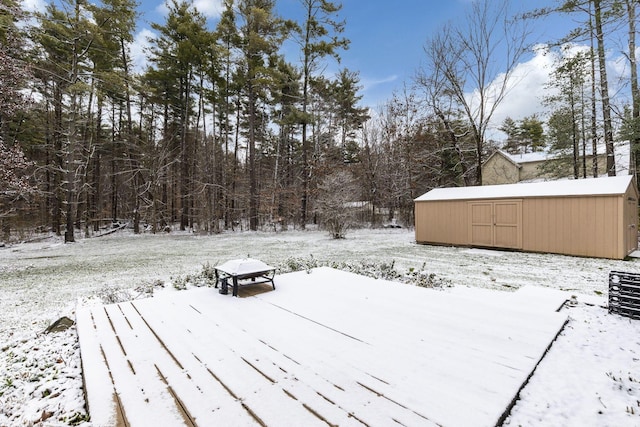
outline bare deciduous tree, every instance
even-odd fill
[[[526,22],[510,16],[508,0],[495,1],[484,0],[473,3],[465,19],[445,25],[438,34],[426,42],[425,49],[427,63],[424,69],[419,73],[418,84],[430,88],[430,105],[446,126],[446,113],[450,110],[460,111],[468,124],[468,131],[473,137],[476,147],[475,183],[482,184],[481,169],[485,147],[487,131],[496,110],[507,94],[514,71],[528,48],[527,42],[529,31]]]
[[[355,178],[351,172],[344,170],[338,170],[326,176],[318,187],[317,208],[320,215],[322,224],[330,233],[334,239],[339,239],[344,238],[347,230],[352,224],[354,217],[354,208],[353,203],[358,201],[359,193]]]

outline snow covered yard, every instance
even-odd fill
[[[64,315],[74,318],[76,303],[87,304],[97,295],[112,296],[122,292],[143,296],[153,285],[164,283],[164,289],[156,288],[156,293],[174,291],[171,283],[201,270],[204,264],[215,265],[230,259],[250,256],[277,266],[290,257],[312,258],[322,261],[354,261],[394,263],[399,272],[423,271],[456,285],[505,290],[512,290],[527,285],[550,287],[593,297],[606,296],[608,271],[640,271],[638,261],[619,261],[415,245],[412,232],[401,230],[360,230],[349,234],[347,240],[333,241],[322,232],[246,233],[204,237],[188,235],[117,235],[65,245],[53,240],[0,248],[0,426],[27,425],[43,420],[42,425],[65,425],[70,422],[89,425],[83,418],[84,413],[77,338],[74,328],[62,333],[46,335],[41,333],[51,322]],[[640,323],[609,314],[589,299],[579,297],[579,305],[566,309],[571,320],[537,370],[506,423],[510,425],[640,425]]]

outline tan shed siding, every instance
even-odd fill
[[[425,242],[425,228],[427,223],[425,202],[414,202],[414,216],[415,226],[414,230],[415,234],[415,238],[417,242]]]
[[[524,224],[523,239],[523,249],[538,252],[559,252],[564,253],[564,236],[562,230],[566,227],[564,220],[566,215],[562,215],[563,204],[561,199],[537,198],[524,199],[523,208],[523,220]]]
[[[625,237],[624,241],[625,248],[624,255],[627,255],[638,248],[638,195],[635,187],[632,183],[628,188],[623,200],[624,206],[624,217]]]
[[[596,229],[598,227],[596,211],[595,210],[595,205],[589,205],[588,203],[586,210],[586,223],[590,224],[594,224],[594,229],[591,235],[592,239],[597,242],[598,240]],[[587,256],[596,256],[597,252],[595,248],[589,247],[588,251]]]
[[[563,210],[565,213],[563,216],[564,227],[560,230],[564,232],[562,244],[563,253],[573,253],[574,249],[579,248],[579,241],[584,233],[581,233],[578,228],[580,224],[579,211],[579,206],[580,198],[575,198],[571,199],[567,198],[563,200]],[[575,255],[581,255],[579,252]]]
[[[593,229],[594,241],[604,241],[606,237],[608,230],[607,224],[605,221],[599,220],[605,217],[607,210],[604,202],[599,202],[594,208],[594,213],[595,217],[594,220]],[[597,254],[595,247],[593,251]]]
[[[536,251],[539,246],[540,248],[540,241],[541,237],[539,233],[532,232],[532,230],[540,229],[544,223],[544,212],[538,209],[538,204],[533,203],[534,199],[524,199],[522,204],[523,218],[523,249]]]
[[[619,237],[619,230],[621,226],[621,222],[620,222],[622,213],[619,208],[620,195],[616,197],[605,197],[606,203],[604,203],[605,213],[606,217],[597,219],[606,224],[605,232],[606,236],[602,246],[606,248],[607,252],[602,255],[614,258],[621,258],[619,249],[622,242]]]
[[[576,230],[575,234],[579,236],[574,245],[576,248],[576,254],[586,256],[596,256],[596,248],[597,242],[594,238],[593,233],[586,232],[583,228],[582,230]],[[577,226],[595,224],[595,217],[593,214],[593,210],[597,201],[589,198],[578,198],[578,221]]]
[[[584,256],[595,256],[600,245],[597,239],[594,238],[594,234],[586,230],[596,225],[595,216],[591,214],[598,203],[598,200],[593,198],[577,198],[573,204],[571,216],[576,220],[572,223],[571,240],[571,245],[568,253]]]
[[[626,195],[622,195],[617,198],[617,202],[616,204],[617,210],[617,218],[618,226],[616,230],[617,241],[616,252],[616,257],[619,258],[626,256],[626,238],[625,234],[626,228],[625,213]]]
[[[423,243],[440,243],[445,244],[521,248],[526,251],[553,253],[582,256],[622,259],[637,248],[638,218],[638,191],[633,180],[629,178],[630,183],[625,193],[604,192],[586,195],[565,195],[510,197],[486,197],[449,200],[416,201],[416,241]],[[521,247],[518,239],[521,235]]]
[[[523,249],[528,251],[557,253],[584,256],[615,258],[620,258],[619,251],[620,246],[619,233],[620,226],[619,222],[620,214],[616,195],[608,197],[535,198],[523,200]]]
[[[467,219],[466,206],[465,202],[457,201],[428,201],[428,202],[415,202],[416,220],[416,242],[452,244],[464,245],[468,244],[467,237]]]
[[[589,233],[585,231],[584,225],[587,223],[583,216],[584,210],[583,211],[584,198],[573,198],[571,199],[567,199],[568,211],[567,219],[569,223],[568,229],[570,230],[569,239],[565,240],[566,253],[570,253],[578,255],[585,255],[588,250],[588,246],[585,240],[589,238]]]

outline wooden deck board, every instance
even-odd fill
[[[135,330],[143,330],[148,331],[147,337],[154,339],[156,344],[145,345],[146,351],[155,354],[155,352],[165,352],[169,357],[159,358],[156,363],[162,375],[169,384],[173,384],[174,392],[181,397],[181,405],[185,406],[185,410],[193,420],[203,419],[213,421],[226,419],[229,406],[238,406],[238,404],[223,386],[213,378],[211,374],[193,353],[189,346],[181,347],[182,340],[172,338],[166,331],[159,331],[158,327],[147,321],[151,316],[142,317],[135,303],[119,305],[129,314]],[[169,325],[164,324],[159,327],[169,329]],[[188,339],[188,333],[180,331]]]
[[[346,273],[325,270],[322,274],[295,273],[276,277],[278,291],[237,299],[218,294],[214,289],[201,289],[102,307],[90,307],[79,310],[77,319],[89,409],[95,425],[122,425],[143,426],[154,420],[164,425],[355,425],[493,425],[502,414],[564,323],[566,316],[546,310],[522,310],[510,304],[484,303],[444,292],[431,291],[370,279],[364,288],[348,285],[355,277]]]
[[[290,396],[282,396],[286,379],[285,372],[272,361],[265,358],[256,348],[256,339],[247,339],[246,332],[229,325],[212,324],[212,329],[193,328],[189,330],[189,325],[206,322],[199,309],[181,310],[180,318],[169,321],[164,320],[164,314],[156,311],[153,304],[138,304],[140,311],[147,318],[152,319],[150,324],[163,342],[167,342],[168,349],[182,362],[190,356],[189,342],[199,342],[198,348],[191,354],[201,367],[206,367],[210,371],[208,377],[214,377],[219,384],[224,383],[235,396],[264,422],[280,424],[281,420],[270,420],[270,411],[262,410],[266,403],[276,404],[296,421],[292,424],[318,421],[304,406],[304,402],[298,402]],[[185,364],[185,369],[191,372],[196,379],[202,377],[193,371],[197,366]],[[172,304],[175,310],[180,310],[178,306]],[[264,343],[257,348],[264,347]]]
[[[104,355],[96,331],[96,327],[91,310],[80,310],[76,315],[77,330],[82,339],[81,359],[83,374],[83,381],[88,404],[88,408],[91,414],[105,425],[121,426],[125,424],[123,416]],[[99,402],[95,407],[91,402]]]
[[[177,321],[165,322],[152,303],[139,308],[146,317],[156,322],[156,329],[161,330],[160,335],[169,335],[177,338],[171,341],[171,349],[187,348],[188,341],[199,342],[197,358],[215,372],[217,377],[222,381],[266,423],[270,418],[260,410],[265,406],[262,400],[255,400],[252,396],[268,393],[275,394],[283,411],[294,414],[302,412],[308,418],[314,407],[322,407],[324,414],[331,424],[349,425],[357,421],[344,410],[322,398],[318,391],[299,381],[300,374],[309,368],[298,364],[277,351],[259,338],[248,334],[246,330],[247,325],[240,320],[222,325],[211,322],[212,330],[199,329],[187,332],[185,325],[208,321],[201,315],[207,311],[206,305],[212,303],[206,294],[204,302],[200,299],[190,304],[193,310],[181,311],[184,315]],[[271,306],[261,304],[262,310],[258,307],[252,308],[252,317],[268,317],[273,329],[286,330],[286,322],[292,320],[289,315]],[[216,314],[224,319],[231,319],[236,310],[231,305],[229,310],[222,309]],[[272,391],[265,391],[264,384],[261,389],[253,388],[257,381],[264,383],[278,384]],[[306,377],[322,382],[326,381],[314,373]],[[283,405],[280,394],[284,391],[288,393]],[[302,396],[311,396],[314,400],[308,403]],[[301,422],[300,417],[294,417],[294,425]],[[306,422],[319,421],[315,416]],[[274,420],[276,426],[283,420]],[[297,401],[290,396],[296,396]]]

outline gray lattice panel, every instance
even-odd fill
[[[609,312],[618,314],[635,319],[640,319],[640,274],[634,273],[611,271],[609,275]]]

